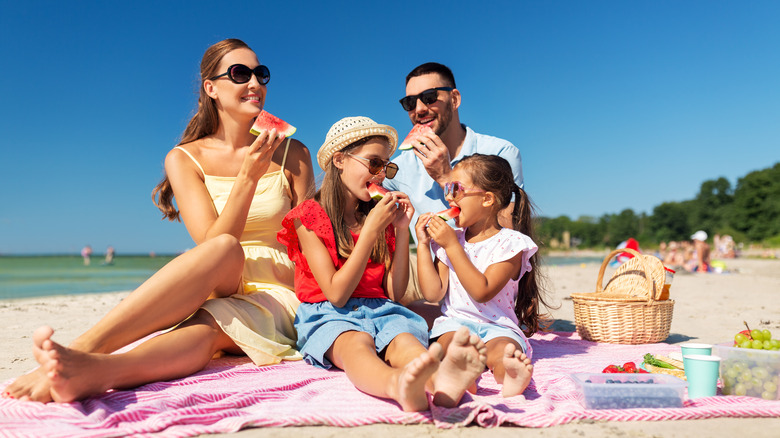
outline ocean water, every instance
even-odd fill
[[[89,266],[85,266],[81,256],[0,256],[0,299],[22,298],[55,295],[66,295],[133,290],[173,258],[173,256],[116,256],[112,264],[104,264],[101,257],[93,257]]]
[[[175,256],[116,256],[112,264],[106,265],[100,257],[93,257],[90,266],[84,266],[81,256],[0,256],[0,300],[55,295],[69,295],[132,290],[136,288]],[[542,265],[566,265],[588,263],[601,263],[604,257],[562,257],[556,256],[542,258]]]

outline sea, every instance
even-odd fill
[[[125,255],[116,256],[110,264],[105,263],[100,257],[93,257],[89,265],[85,266],[82,258],[77,255],[42,255],[38,256],[0,256],[0,300],[58,295],[71,295],[133,290],[176,256],[172,255]],[[603,256],[581,256],[573,257],[555,256],[542,258],[543,265],[566,265],[602,262]]]
[[[106,263],[101,257],[92,257],[89,265],[85,266],[83,259],[77,255],[41,255],[39,256],[0,256],[0,300],[57,295],[70,295],[132,290],[136,288],[173,258],[173,255],[116,255],[111,263]]]

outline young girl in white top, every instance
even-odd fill
[[[422,214],[415,227],[418,240],[418,272],[421,290],[427,301],[437,302],[443,299],[442,315],[434,321],[429,337],[442,344],[445,353],[458,327],[465,326],[487,344],[487,366],[493,373],[497,382],[503,385],[502,395],[508,397],[521,394],[530,382],[533,370],[531,362],[532,349],[526,337],[537,331],[539,303],[544,304],[536,275],[537,246],[530,237],[532,227],[530,202],[525,192],[514,183],[512,171],[508,162],[499,156],[475,154],[462,159],[452,170],[451,181],[445,185],[445,194],[450,206],[460,208],[460,214],[454,221],[459,228],[453,229],[441,218],[432,213]],[[513,193],[515,197],[512,217],[514,229],[502,228],[498,221],[498,213],[512,202]]]

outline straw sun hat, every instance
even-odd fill
[[[334,153],[363,138],[378,135],[387,137],[390,147],[390,156],[395,152],[397,145],[397,131],[392,127],[388,125],[379,124],[367,117],[357,116],[359,117],[347,117],[340,120],[333,125],[327,133],[325,142],[320,148],[317,154],[317,160],[320,167],[325,170]]]

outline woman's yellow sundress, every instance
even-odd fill
[[[299,360],[303,357],[294,349],[297,337],[294,327],[295,313],[299,303],[294,292],[294,265],[288,257],[286,248],[276,240],[276,234],[281,228],[281,221],[291,208],[292,200],[291,189],[284,172],[289,143],[288,139],[280,170],[266,174],[259,179],[240,241],[245,253],[245,261],[243,273],[243,291],[228,297],[209,300],[201,307],[211,314],[222,329],[247,355],[258,366],[278,363],[282,360]],[[177,147],[188,155],[203,173],[206,187],[210,194],[217,214],[222,213],[236,178],[207,175],[198,161],[185,149]]]

